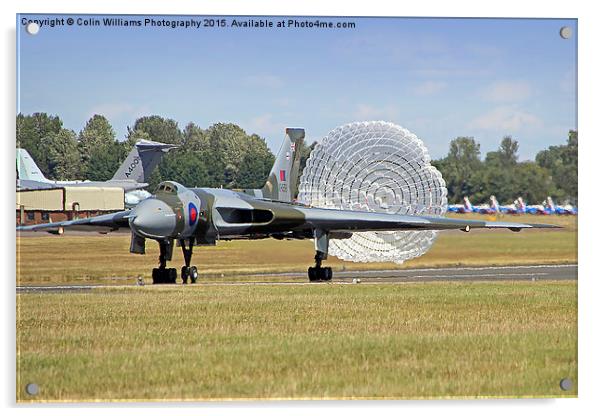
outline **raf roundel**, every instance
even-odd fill
[[[195,224],[198,216],[198,212],[196,206],[191,202],[188,207],[189,211],[189,225],[191,226]]]

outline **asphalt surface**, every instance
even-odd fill
[[[446,281],[467,280],[471,281],[496,280],[530,280],[534,279],[549,280],[577,280],[577,265],[534,265],[531,266],[471,267],[443,268],[408,269],[400,270],[356,271],[335,271],[333,281],[345,281],[359,278],[367,281],[392,282]],[[259,276],[305,277],[303,273],[281,273],[279,274],[265,274]]]
[[[355,283],[370,284],[385,284],[411,282],[454,281],[504,281],[577,280],[577,265],[535,265],[533,266],[476,267],[440,268],[393,270],[367,271],[336,271],[331,284],[351,284]],[[61,292],[70,291],[77,292],[109,287],[131,287],[136,285],[132,283],[127,285],[65,285],[43,286],[17,286],[17,292]],[[225,282],[204,282],[201,277],[196,286],[223,285],[293,285],[316,284],[320,283],[281,281]],[[254,275],[258,278],[279,276],[286,278],[307,277],[302,273],[281,273],[277,274],[270,274]]]

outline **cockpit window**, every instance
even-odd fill
[[[157,191],[160,192],[173,193],[177,193],[177,189],[176,186],[170,183],[161,183],[158,188]]]

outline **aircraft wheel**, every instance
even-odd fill
[[[170,283],[169,278],[168,269],[154,268],[152,272],[153,285],[154,284],[163,284]]]
[[[189,271],[188,267],[184,266],[181,269],[181,275],[183,284],[187,284],[188,283]],[[192,281],[192,276],[191,279]]]
[[[327,267],[323,269],[323,280],[326,281],[331,281],[333,276],[332,269],[331,267]]]
[[[177,271],[175,268],[165,269],[157,268],[153,268],[152,274],[153,284],[175,284],[177,279]]]
[[[332,279],[332,270],[329,266],[325,268],[319,268],[317,271],[317,275],[318,279],[316,280],[324,281],[328,281]]]
[[[189,272],[191,283],[195,284],[198,278],[198,270],[196,266],[192,266],[190,269],[190,274]]]
[[[309,281],[312,282],[319,280],[318,277],[318,275],[317,268],[313,267],[309,267],[308,269],[308,273]]]
[[[167,274],[168,280],[167,278],[167,283],[175,284],[177,280],[177,270],[174,268],[169,268],[171,269],[165,269],[167,270]]]

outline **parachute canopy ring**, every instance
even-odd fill
[[[298,200],[310,206],[333,209],[387,213],[391,214],[443,216],[447,208],[447,189],[440,172],[430,164],[430,157],[422,141],[409,131],[397,125],[382,121],[348,123],[333,130],[312,151],[300,180]],[[376,232],[357,232],[350,238],[330,241],[329,253],[344,260],[360,262],[394,262],[398,263],[423,254],[433,245],[437,231],[380,231]]]

